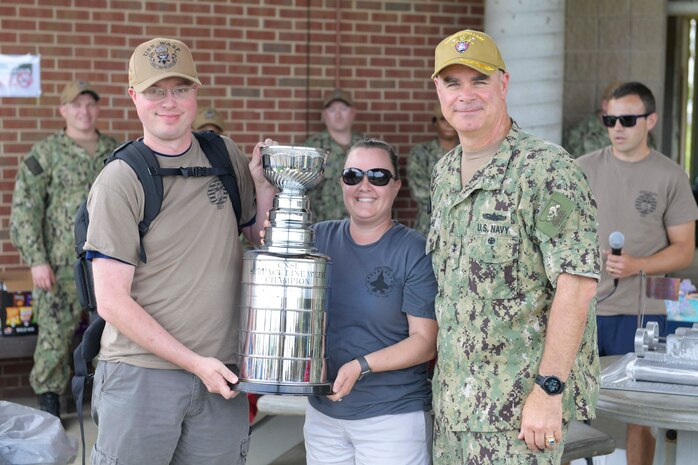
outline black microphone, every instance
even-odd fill
[[[624,236],[620,231],[615,231],[610,234],[609,239],[609,244],[612,250],[612,254],[617,256],[621,255],[621,250],[624,244]],[[618,284],[619,278],[614,278],[614,289]]]

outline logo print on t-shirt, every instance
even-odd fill
[[[393,270],[389,267],[381,266],[383,267],[377,267],[367,276],[366,281],[367,288],[370,294],[379,297],[387,297],[390,293],[393,287],[394,283]]]
[[[222,209],[227,201],[227,193],[224,186],[218,177],[214,177],[208,184],[207,195],[209,200],[211,204],[216,205],[216,209]]]
[[[635,202],[635,207],[640,213],[642,217],[654,212],[657,206],[657,194],[652,192],[646,191],[641,191]]]

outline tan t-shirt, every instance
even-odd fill
[[[675,162],[653,149],[649,156],[638,162],[623,162],[613,155],[610,146],[581,157],[577,161],[587,177],[598,205],[599,240],[602,250],[610,250],[609,237],[612,232],[619,230],[625,237],[623,252],[638,257],[653,255],[669,245],[666,228],[687,223],[698,219],[698,212],[687,175]],[[597,315],[636,315],[639,307],[641,282],[639,276],[621,279],[615,292],[611,297],[597,305]],[[603,270],[597,292],[599,299],[609,295],[613,288],[613,278]],[[666,314],[664,301],[647,299],[645,309],[646,314]]]
[[[462,186],[467,185],[477,171],[488,163],[493,159],[505,137],[502,138],[476,152],[468,152],[463,149],[461,160],[461,180]]]
[[[218,177],[163,176],[164,196],[161,210],[143,238],[148,263],[139,262],[140,244],[137,225],[143,216],[144,194],[135,173],[125,162],[118,160],[106,166],[95,181],[88,199],[90,221],[85,248],[134,265],[135,269],[131,293],[132,297],[170,333],[187,347],[200,355],[216,357],[225,363],[234,362],[237,346],[238,302],[241,277],[241,250],[234,212],[226,190]],[[151,368],[177,368],[168,362],[145,350],[107,324],[102,337],[100,360],[123,361],[136,366]],[[251,222],[256,212],[253,183],[246,158],[229,138],[224,138],[235,170],[242,207],[242,225]],[[171,168],[194,166],[211,166],[196,140],[192,137],[192,147],[180,156],[156,155],[161,168]]]

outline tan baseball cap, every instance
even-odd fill
[[[187,45],[177,39],[155,38],[137,46],[129,61],[129,86],[138,92],[142,92],[160,80],[171,77],[181,77],[201,86],[190,49]]]
[[[506,71],[506,67],[496,43],[490,36],[480,31],[468,30],[463,30],[452,35],[441,41],[435,49],[435,67],[431,79],[435,78],[443,69],[451,65],[458,64],[467,66],[483,74],[489,76],[493,74],[499,69]]]
[[[197,130],[204,126],[209,124],[217,126],[222,132],[224,129],[224,125],[222,117],[218,111],[211,107],[206,107],[208,108],[203,108],[198,111],[193,123],[192,126],[195,130]]]
[[[89,93],[94,97],[95,101],[99,101],[100,97],[98,93],[93,89],[87,81],[81,80],[77,80],[67,84],[61,94],[61,105],[72,102],[76,97],[84,93]]]
[[[353,106],[353,100],[349,92],[342,89],[337,88],[326,93],[323,100],[323,107],[325,108],[335,101],[341,101],[349,106]]]

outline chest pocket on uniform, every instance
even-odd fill
[[[508,236],[476,235],[471,237],[465,246],[469,257],[468,263],[469,269],[469,291],[479,298],[491,300],[514,298],[519,294],[518,271],[517,267],[519,252],[519,238]]]

